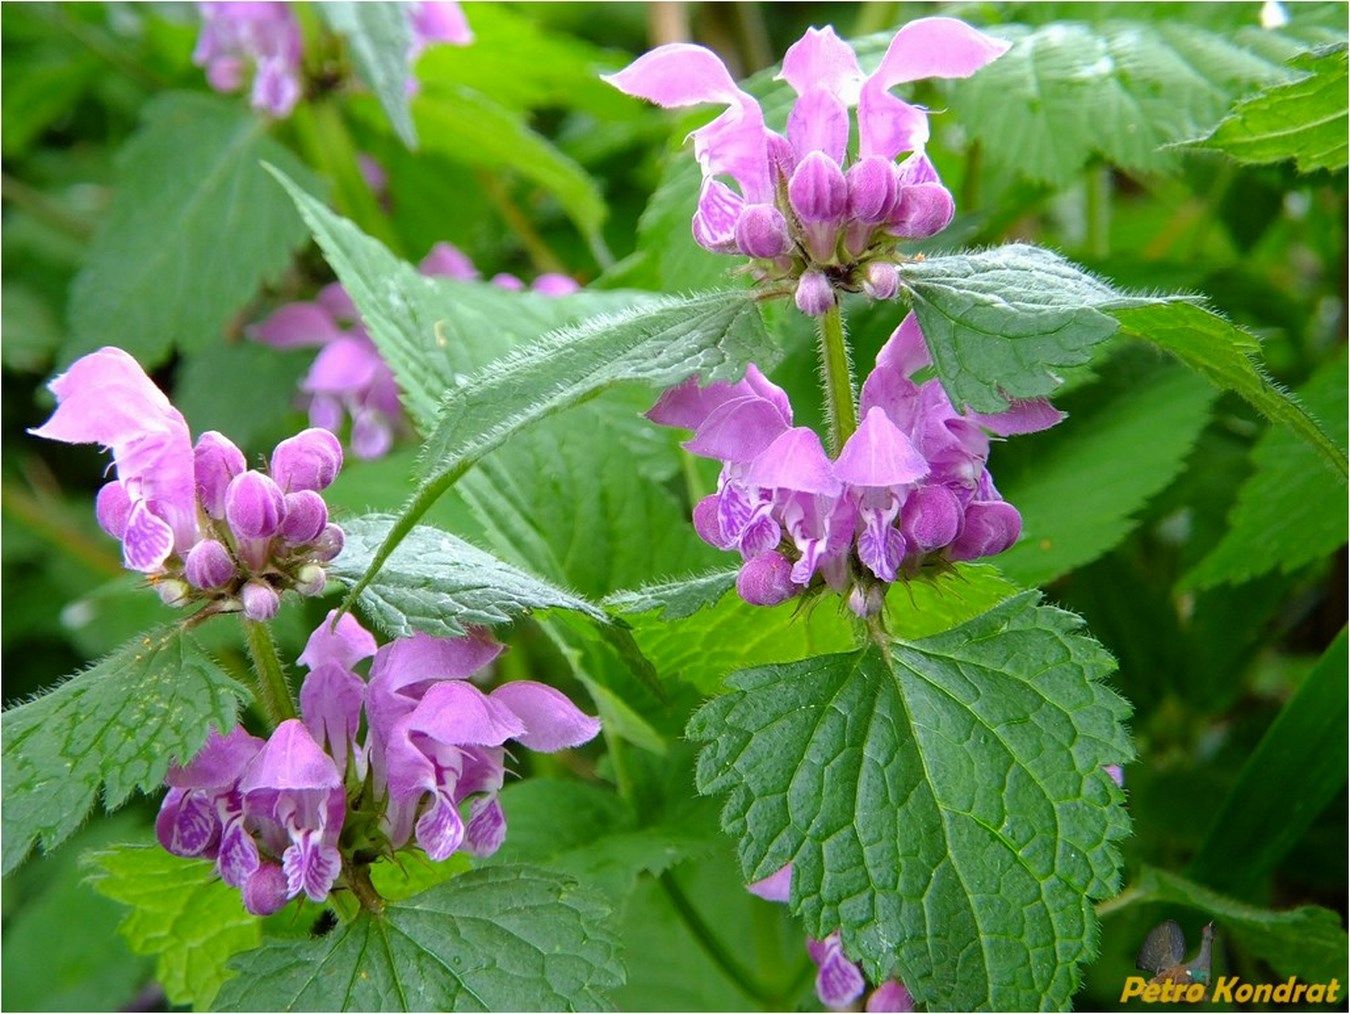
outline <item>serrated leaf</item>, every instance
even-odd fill
[[[483,456],[529,424],[624,381],[667,387],[697,373],[705,381],[736,377],[750,361],[771,365],[778,353],[766,330],[751,294],[735,291],[666,298],[619,313],[600,315],[551,332],[503,356],[459,386],[446,392],[437,428],[428,441],[421,460],[422,484],[398,519],[384,545],[377,551],[365,578],[358,582],[349,600],[380,567],[388,555],[437,498]]]
[[[522,1010],[597,1009],[606,1006],[606,993],[623,982],[617,942],[606,925],[607,907],[563,875],[519,865],[473,870],[405,901],[389,904],[378,917],[365,913],[314,941],[271,940],[231,963],[240,974],[225,984],[215,1003],[221,1010]]]
[[[632,590],[621,590],[604,598],[603,605],[622,613],[642,613],[660,609],[660,620],[667,621],[684,619],[703,609],[717,604],[734,586],[739,568],[712,571],[672,581],[651,583]]]
[[[1300,172],[1345,168],[1347,161],[1347,48],[1344,43],[1298,57],[1292,66],[1308,73],[1296,81],[1269,87],[1239,102],[1228,116],[1205,137],[1190,143],[1194,146],[1220,150],[1243,163],[1269,163],[1293,159]]]
[[[514,293],[486,283],[467,283],[425,276],[295,184],[282,172],[273,172],[297,206],[332,267],[360,311],[365,326],[398,380],[404,403],[420,430],[429,433],[434,429],[443,392],[466,381],[468,376],[521,342],[573,320],[630,306],[651,297],[631,292],[583,292],[559,299],[528,292]]]
[[[168,93],[146,106],[143,126],[119,153],[116,192],[110,212],[92,241],[84,265],[71,286],[69,313],[71,334],[66,359],[105,345],[119,345],[149,369],[165,361],[175,348],[193,350],[220,341],[226,326],[265,280],[282,271],[305,238],[303,223],[258,164],[264,160],[282,167],[294,179],[314,188],[313,178],[291,153],[266,135],[266,123],[229,100],[200,94]]]
[[[418,631],[441,637],[463,636],[468,625],[494,625],[508,622],[536,609],[560,608],[577,611],[602,622],[608,618],[602,609],[586,600],[516,568],[446,532],[426,526],[417,526],[362,592],[358,600],[372,621],[391,637],[407,637]],[[330,566],[330,577],[351,586],[365,573],[377,548],[384,542],[395,520],[391,515],[372,514],[341,522],[346,539],[344,550]]]
[[[201,747],[211,726],[225,731],[233,726],[237,708],[248,692],[224,672],[181,627],[170,627],[137,636],[116,652],[32,701],[3,712],[3,862],[6,873],[22,860],[37,840],[49,850],[66,838],[86,817],[102,785],[102,801],[109,811],[121,806],[135,788],[148,793],[157,789],[171,760],[187,760]]]
[[[1145,867],[1131,893],[1132,902],[1164,902],[1193,908],[1216,920],[1220,931],[1229,933],[1245,949],[1265,960],[1281,977],[1296,976],[1308,982],[1327,982],[1334,978],[1345,980],[1347,951],[1350,943],[1336,911],[1309,904],[1285,911],[1263,909],[1226,896],[1187,879],[1152,867]]]
[[[1223,583],[1239,583],[1276,568],[1288,573],[1328,555],[1346,542],[1345,509],[1346,483],[1321,465],[1314,450],[1283,427],[1271,427],[1253,447],[1251,459],[1256,471],[1244,483],[1228,518],[1228,528],[1219,544],[1184,578],[1184,586],[1204,588]],[[1308,406],[1331,428],[1332,439],[1343,445],[1347,439],[1346,358],[1342,353],[1324,364],[1299,393]]]
[[[86,855],[85,862],[95,870],[90,879],[97,892],[132,908],[118,928],[135,953],[156,957],[155,977],[172,1003],[190,1005],[196,1009],[208,1009],[222,983],[232,974],[226,967],[229,957],[258,946],[262,939],[261,922],[244,909],[238,892],[219,879],[211,862],[178,858],[155,846],[121,845]]]
[[[936,637],[737,672],[728,681],[733,690],[696,713],[688,735],[706,744],[696,774],[701,793],[729,793],[722,825],[738,841],[743,873],[752,881],[793,863],[792,906],[816,938],[840,927],[846,951],[862,961],[873,982],[899,975],[918,1001],[937,1009],[1067,1009],[1079,980],[1078,964],[1095,953],[1096,924],[1091,902],[1118,890],[1120,858],[1114,843],[1129,831],[1121,794],[1100,766],[1127,760],[1132,750],[1122,723],[1129,707],[1101,682],[1114,667],[1108,654],[1080,631],[1080,621],[1026,593]]]
[[[1055,22],[1032,29],[1012,25],[991,30],[1014,43],[1008,53],[969,79],[955,83],[952,93],[955,116],[981,143],[991,158],[1029,178],[1060,187],[1073,181],[1091,157],[1098,154],[1124,169],[1160,173],[1176,166],[1177,153],[1159,149],[1168,143],[1194,137],[1218,120],[1231,100],[1250,89],[1288,80],[1290,70],[1252,45],[1244,32],[1229,37],[1174,18],[1151,23],[1137,20],[1098,23]]]
[[[1278,864],[1346,783],[1346,773],[1347,647],[1347,635],[1343,629],[1248,755],[1231,790],[1215,812],[1202,845],[1187,868],[1187,875],[1208,885],[1243,893],[1247,886],[1257,882]],[[1298,786],[1291,798],[1290,786]]]
[[[1059,406],[1069,411],[1069,421],[1053,430],[1018,440],[1015,446],[996,448],[990,467],[1004,498],[1018,509],[1023,518],[1022,535],[1016,545],[992,561],[1003,573],[1024,586],[1041,585],[1110,551],[1135,526],[1137,512],[1179,474],[1208,420],[1217,392],[1204,379],[1166,360],[1123,373],[1119,362],[1108,379],[1085,389]]]
[[[409,107],[410,62],[413,38],[409,20],[411,13],[409,4],[396,2],[336,0],[327,0],[318,6],[329,26],[346,39],[361,77],[375,94],[399,136],[409,148],[417,147],[417,136]]]

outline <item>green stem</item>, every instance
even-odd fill
[[[297,714],[288,683],[267,623],[244,619],[245,642],[257,681],[255,695],[273,729],[287,719],[295,718]]]
[[[1139,886],[1135,885],[1126,889],[1114,897],[1101,902],[1094,906],[1095,913],[1100,919],[1114,912],[1127,907],[1136,902],[1143,900],[1143,892]]]
[[[505,182],[496,175],[480,169],[475,175],[489,200],[520,241],[536,270],[540,272],[566,272],[562,261],[538,232],[529,218],[514,201]]]
[[[831,455],[837,455],[844,444],[857,428],[858,424],[850,362],[841,309],[837,302],[827,313],[817,319],[820,362],[830,426]]]
[[[0,183],[4,199],[27,211],[39,220],[71,238],[84,243],[88,242],[93,230],[90,225],[69,212],[45,194],[21,180],[6,173],[0,175]]]
[[[1099,260],[1106,258],[1109,254],[1110,227],[1111,171],[1108,166],[1099,166],[1090,170],[1085,182],[1086,194],[1085,219],[1086,243],[1087,251],[1092,258]]]
[[[732,957],[727,948],[716,936],[697,911],[669,872],[664,872],[658,879],[671,904],[701,948],[717,967],[723,971],[744,993],[757,1001],[764,1010],[781,1009],[781,1001],[774,996],[755,979]]]

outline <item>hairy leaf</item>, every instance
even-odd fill
[[[992,30],[1014,44],[1009,53],[953,88],[953,106],[957,119],[980,140],[991,158],[1033,179],[1062,187],[1075,179],[1087,161],[1097,153],[1124,169],[1160,173],[1176,166],[1177,153],[1159,149],[1168,143],[1195,137],[1218,119],[1233,99],[1251,89],[1286,81],[1291,72],[1282,64],[1299,46],[1270,32],[1261,47],[1253,44],[1260,31],[1227,36],[1171,17],[1154,22],[1135,20],[1099,23],[1055,22],[1032,29],[1012,25]],[[1280,55],[1269,54],[1272,46],[1280,47]]]
[[[560,874],[519,865],[473,870],[405,901],[389,904],[378,917],[365,912],[317,940],[272,940],[232,962],[239,975],[225,984],[215,1003],[222,1010],[571,1010],[604,1008],[606,993],[623,982],[617,944],[606,925],[607,907]]]
[[[1251,454],[1255,472],[1244,484],[1228,519],[1228,528],[1220,542],[1185,578],[1186,586],[1206,588],[1225,582],[1239,583],[1276,568],[1288,573],[1328,555],[1346,542],[1345,508],[1346,483],[1323,466],[1314,450],[1281,427],[1271,427],[1258,441]],[[1327,362],[1299,392],[1309,407],[1332,428],[1331,437],[1342,446],[1347,438],[1346,358],[1342,353]]]
[[[1228,116],[1206,136],[1192,145],[1220,150],[1243,163],[1268,163],[1293,159],[1301,172],[1345,168],[1347,161],[1347,49],[1344,43],[1295,58],[1292,66],[1308,73],[1294,82],[1275,85],[1239,102]]]
[[[399,136],[410,148],[417,146],[417,136],[409,108],[410,54],[413,39],[409,5],[397,2],[336,0],[326,0],[318,7],[331,28],[345,37],[361,77],[375,94]]]
[[[103,805],[110,810],[122,805],[134,789],[150,792],[158,788],[171,761],[191,759],[213,726],[223,731],[233,727],[237,706],[248,695],[179,627],[168,627],[137,636],[120,649],[41,696],[3,713],[3,862],[6,873],[19,863],[37,840],[48,850],[63,841],[86,817],[102,785]]]
[[[155,846],[121,845],[86,855],[86,862],[95,870],[90,879],[97,892],[132,908],[118,928],[136,953],[156,957],[155,977],[172,1003],[190,1005],[196,1009],[208,1009],[222,983],[232,974],[225,966],[232,955],[257,947],[262,939],[261,922],[244,909],[238,892],[219,879],[211,862],[178,858]]]
[[[671,621],[684,619],[705,608],[715,605],[734,587],[739,568],[729,568],[693,575],[686,578],[648,584],[635,589],[618,591],[606,597],[603,604],[622,613],[641,613],[659,609],[661,621]]]
[[[1005,574],[1023,585],[1041,585],[1108,552],[1134,527],[1136,513],[1179,474],[1207,422],[1217,393],[1204,379],[1167,360],[1121,374],[1119,363],[1108,379],[1081,391],[1068,403],[1069,421],[1044,434],[1020,438],[1012,446],[995,448],[990,467],[1004,497],[1022,513],[1022,536],[1018,543],[993,561]],[[1013,457],[1013,469],[1006,465],[1007,456]]]
[[[1126,761],[1132,752],[1123,725],[1129,707],[1101,682],[1114,663],[1069,614],[1037,604],[1038,595],[1026,592],[953,630],[930,638],[738,672],[728,679],[733,690],[696,713],[688,734],[707,745],[698,762],[698,788],[705,793],[729,793],[722,824],[737,841],[746,879],[766,877],[790,861],[793,865],[792,906],[817,938],[839,927],[848,954],[861,960],[875,982],[898,974],[919,1001],[940,1009],[1067,1009],[1079,979],[1078,964],[1094,955],[1096,928],[1091,899],[1108,897],[1118,889],[1120,858],[1113,843],[1129,830],[1121,795],[1101,766]]]
[[[264,160],[281,167],[306,190],[316,187],[311,176],[292,154],[265,135],[265,123],[234,101],[200,94],[168,93],[146,106],[144,126],[119,153],[116,194],[110,211],[92,242],[85,262],[70,289],[68,358],[108,345],[120,346],[149,368],[164,362],[175,348],[200,349],[221,340],[224,329],[265,280],[281,272],[305,237],[302,221],[258,164]]]
[[[441,637],[463,636],[467,625],[494,625],[508,622],[536,609],[560,608],[578,611],[600,621],[607,619],[604,611],[586,600],[512,566],[444,531],[417,525],[362,592],[358,601],[373,621],[390,637],[406,637],[418,631]],[[346,545],[329,570],[338,581],[351,586],[365,573],[377,548],[385,541],[395,520],[391,515],[372,514],[342,522]]]

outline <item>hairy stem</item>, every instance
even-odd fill
[[[851,368],[841,308],[837,303],[826,313],[817,318],[821,372],[830,426],[830,453],[836,456],[844,444],[857,428],[858,424]]]
[[[266,623],[243,619],[247,649],[257,682],[255,694],[270,724],[274,728],[282,722],[297,716],[296,708],[269,628]]]
[[[701,948],[717,967],[723,971],[744,993],[753,998],[766,1010],[781,1009],[781,1000],[770,993],[732,957],[727,948],[716,936],[697,911],[669,872],[664,872],[658,879],[671,904]]]
[[[371,879],[369,865],[362,863],[348,863],[345,868],[345,882],[359,901],[362,908],[374,915],[380,915],[385,907],[385,901],[375,888]]]

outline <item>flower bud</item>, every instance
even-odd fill
[[[328,519],[326,504],[320,494],[310,490],[302,490],[284,495],[285,516],[280,529],[281,536],[288,544],[299,545],[313,541],[323,531]]]
[[[224,516],[226,491],[231,481],[246,469],[245,455],[227,438],[217,431],[207,431],[200,436],[194,449],[194,470],[197,495],[204,509],[209,516],[218,520]]]
[[[176,579],[165,579],[157,582],[155,586],[157,594],[165,605],[175,608],[180,608],[187,605],[190,600],[191,594],[189,586],[183,581]]]
[[[873,261],[865,265],[863,287],[868,296],[877,300],[889,300],[895,297],[899,288],[899,273],[896,264],[884,261]]]
[[[847,209],[849,217],[871,225],[876,225],[886,221],[893,209],[899,191],[894,168],[887,160],[873,156],[856,163],[847,173],[848,193]]]
[[[236,574],[236,565],[227,548],[219,541],[212,539],[204,539],[192,547],[185,561],[185,577],[193,587],[205,590],[220,588],[228,583]]]
[[[749,559],[743,566],[736,580],[736,589],[741,598],[752,605],[773,606],[792,598],[799,590],[791,579],[792,564],[782,555],[774,550]]]
[[[906,539],[922,553],[928,553],[946,546],[955,539],[960,528],[962,515],[961,506],[954,493],[944,485],[928,485],[914,490],[905,501],[900,514],[900,528]]]
[[[532,291],[548,297],[561,297],[578,292],[581,286],[575,279],[568,275],[556,272],[546,272],[536,277],[531,286]]]
[[[295,590],[301,595],[307,597],[315,597],[323,594],[327,583],[327,572],[322,565],[313,563],[303,565],[296,574]]]
[[[949,555],[953,561],[972,560],[1001,553],[1015,542],[1021,531],[1021,520],[1019,512],[1011,505],[1003,501],[974,501],[967,506],[961,533],[950,546]]]
[[[884,605],[885,599],[884,585],[870,584],[865,587],[860,584],[856,584],[851,591],[848,600],[849,609],[857,616],[864,619],[879,613]]]
[[[345,536],[341,528],[336,524],[328,523],[314,542],[314,555],[319,561],[327,562],[332,560],[340,554],[345,544]]]
[[[510,273],[503,272],[495,275],[490,279],[490,283],[505,290],[518,292],[524,290],[525,284],[520,278]]]
[[[283,492],[291,493],[302,490],[320,491],[331,484],[342,467],[343,457],[341,444],[335,435],[326,428],[312,427],[279,443],[274,450],[270,463],[270,475]]]
[[[101,487],[96,498],[95,510],[98,523],[107,534],[120,540],[125,533],[132,506],[125,488],[120,481],[114,480]]]
[[[784,217],[776,207],[768,204],[748,205],[736,221],[735,232],[736,243],[741,253],[751,257],[771,259],[785,254],[791,249],[792,243]]]
[[[821,271],[809,270],[801,274],[795,294],[795,302],[801,312],[810,316],[821,316],[830,310],[834,305],[835,300],[833,290],[827,278]]]
[[[693,236],[697,243],[710,251],[720,253],[737,253],[736,226],[744,206],[744,200],[726,185],[716,180],[708,180],[703,186],[691,224]]]
[[[915,239],[927,238],[940,232],[948,226],[954,215],[954,202],[949,191],[939,183],[919,183],[904,188],[896,209],[888,220],[887,229],[898,236]]]
[[[264,861],[249,877],[242,889],[243,902],[247,911],[254,916],[268,916],[280,910],[289,900],[287,878],[281,867],[274,863]]]
[[[797,166],[788,185],[788,197],[792,208],[803,223],[837,223],[843,219],[847,210],[848,184],[840,167],[824,152],[812,151]]]
[[[248,619],[256,621],[267,621],[272,619],[279,610],[280,600],[275,590],[265,583],[257,580],[246,583],[239,594],[244,614]]]
[[[228,486],[225,497],[225,517],[232,531],[238,538],[265,539],[275,534],[283,521],[285,512],[284,495],[272,479],[258,471],[250,470],[235,477]]]

